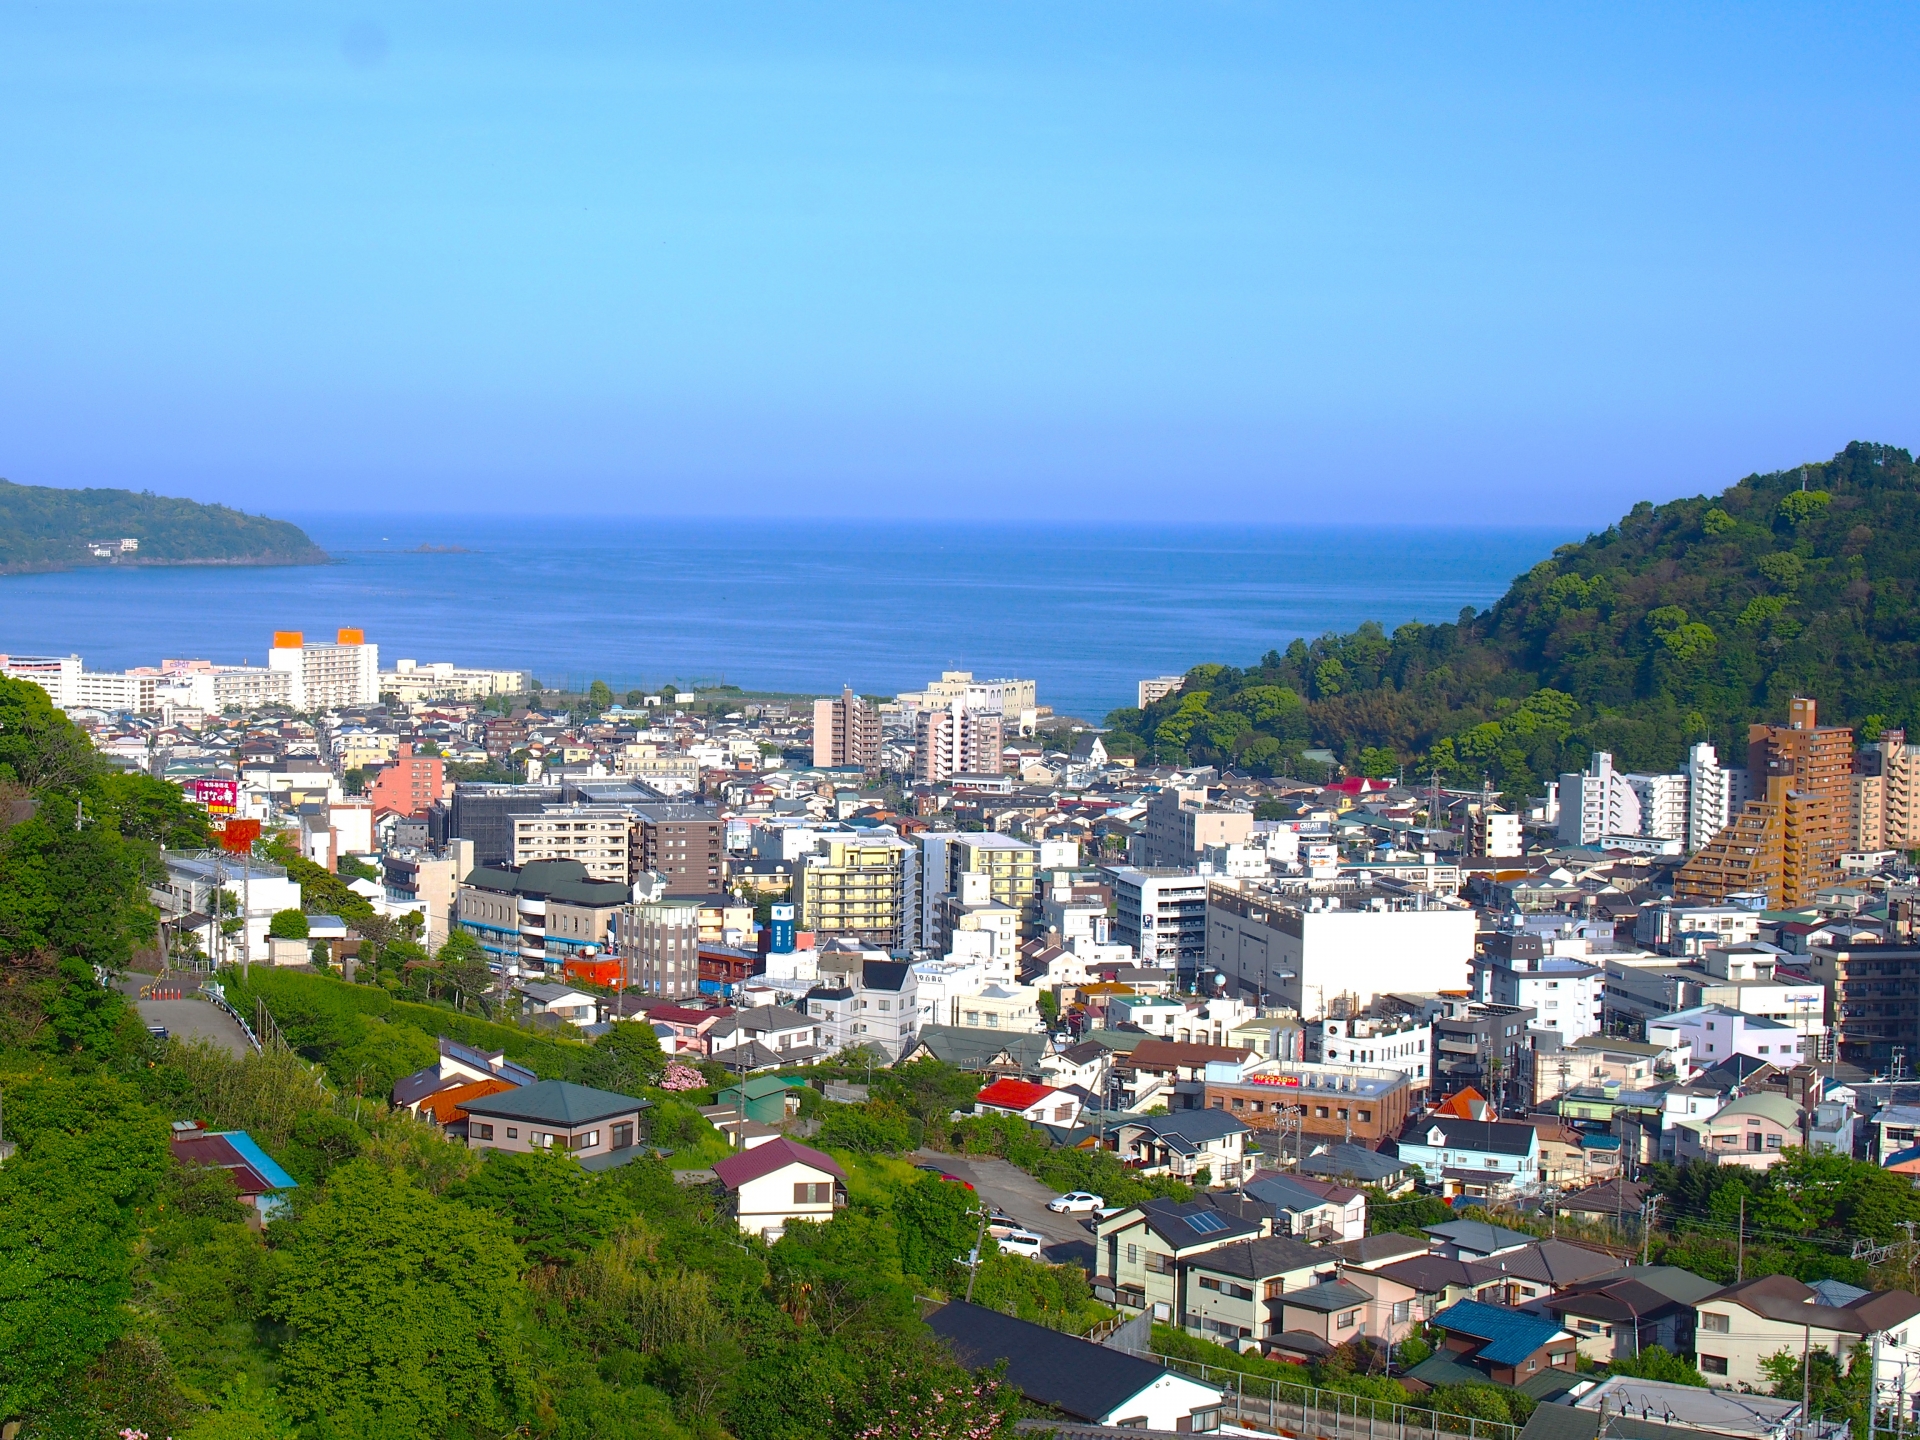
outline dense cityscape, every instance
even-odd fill
[[[1320,1389],[1357,1370],[1435,1426],[1461,1415],[1517,1426],[1543,1401],[1592,1412],[1640,1406],[1726,1436],[1801,1432],[1813,1401],[1789,1331],[1833,1358],[1822,1431],[1868,1374],[1895,1418],[1920,1367],[1920,1299],[1881,1277],[1910,1259],[1884,1214],[1878,1243],[1831,1210],[1848,1253],[1785,1241],[1769,1208],[1834,1162],[1895,1181],[1906,1214],[1920,1170],[1920,1014],[1892,997],[1920,960],[1918,748],[1889,728],[1867,743],[1800,696],[1730,764],[1698,742],[1673,774],[1620,773],[1604,751],[1533,797],[1347,773],[1323,750],[1317,780],[1107,753],[1108,726],[1051,712],[1033,681],[952,672],[895,697],[544,690],[528,671],[401,660],[382,670],[377,642],[344,628],[330,642],[277,632],[264,667],[183,660],[107,674],[75,657],[5,656],[4,675],[43,691],[112,770],[160,783],[205,824],[205,844],[163,849],[148,892],[159,930],[130,973],[150,1038],[229,1048],[242,1067],[287,1046],[344,1085],[345,1057],[312,1024],[334,990],[413,1006],[411,1045],[353,1063],[350,1083],[475,1155],[561,1152],[588,1175],[651,1157],[763,1246],[862,1203],[860,1168],[908,1154],[978,1222],[954,1283],[972,1291],[986,1262],[1082,1276],[1067,1313],[1010,1282],[994,1307],[952,1300],[928,1319],[958,1357],[1017,1347],[1008,1382],[1038,1414],[1172,1430],[1316,1419]],[[258,1220],[284,1215],[301,1182],[247,1133],[175,1124],[175,1160],[225,1167]],[[595,1068],[531,1063],[526,1046],[645,1047],[626,1092],[581,1082]],[[1141,678],[1133,716],[1185,693],[1190,676]],[[1727,1200],[1736,1203],[1733,1274],[1723,1273]],[[395,1068],[426,1036],[437,1031],[424,1068]]]

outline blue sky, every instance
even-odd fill
[[[1603,523],[1634,500],[1715,489],[1744,473],[1825,457],[1850,439],[1917,442],[1915,6],[1288,7],[1256,3],[578,4],[0,3],[0,475],[25,483],[131,485],[263,509],[815,515]]]

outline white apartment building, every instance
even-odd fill
[[[394,671],[379,674],[379,692],[404,701],[481,699],[495,695],[518,695],[529,691],[532,676],[530,671],[461,668],[450,662],[433,662],[423,665],[412,658],[396,660]]]
[[[209,852],[164,852],[164,875],[149,891],[150,898],[163,916],[176,921],[193,914],[208,915],[215,909],[214,893],[224,894],[235,918],[244,913],[245,924],[237,935],[225,937],[215,928],[211,936],[212,957],[221,962],[267,963],[270,952],[268,929],[272,916],[282,910],[303,908],[301,885],[289,878],[284,867],[257,860]],[[209,946],[209,931],[203,927],[194,932],[203,948]]]
[[[1573,957],[1550,955],[1478,956],[1472,964],[1473,998],[1482,1003],[1533,1008],[1536,1028],[1556,1030],[1565,1044],[1602,1031],[1606,981],[1605,969]]]
[[[0,655],[0,673],[11,679],[28,681],[41,687],[56,707],[65,708],[77,706],[79,685],[83,667],[81,656],[77,655],[61,656]]]
[[[268,658],[269,667],[289,674],[289,705],[306,711],[371,706],[379,701],[378,645],[366,644],[362,630],[342,627],[333,644],[307,643],[302,632],[276,632]]]
[[[1640,835],[1649,838],[1684,840],[1688,832],[1690,786],[1685,773],[1668,774],[1632,774],[1623,777],[1634,792],[1640,807]]]
[[[903,692],[896,697],[896,702],[907,716],[958,705],[969,711],[982,712],[1017,722],[1036,709],[1037,690],[1036,681],[1007,678],[976,680],[971,671],[944,671],[940,679],[919,692]]]
[[[1705,741],[1690,746],[1683,768],[1688,787],[1685,840],[1688,853],[1693,853],[1707,844],[1741,811],[1750,796],[1746,769],[1726,769],[1719,764],[1714,747]]]
[[[1180,690],[1185,682],[1185,675],[1166,675],[1139,680],[1137,687],[1137,708],[1143,709]]]
[[[1254,819],[1250,811],[1230,809],[1210,804],[1204,790],[1166,789],[1153,796],[1147,803],[1144,830],[1133,837],[1129,849],[1129,861],[1143,868],[1186,868],[1195,867],[1210,846],[1245,846],[1252,840]]]
[[[157,713],[161,707],[160,687],[163,678],[158,671],[149,669],[120,672],[93,672],[83,670],[78,678],[72,708],[143,714]]]
[[[1699,1006],[1646,1022],[1647,1043],[1671,1049],[1684,1044],[1691,1047],[1692,1064],[1697,1071],[1711,1068],[1741,1054],[1785,1070],[1817,1053],[1817,1037],[1798,1034],[1792,1026],[1762,1015],[1752,1015],[1718,1004]]]
[[[291,705],[293,677],[289,671],[249,666],[217,666],[205,661],[164,661],[157,694],[162,703],[198,709],[213,715],[233,708],[245,712],[278,705]]]
[[[1593,751],[1586,771],[1562,773],[1559,782],[1559,839],[1563,844],[1592,846],[1606,836],[1639,836],[1642,832],[1642,811],[1639,795],[1626,776],[1615,772],[1610,752]]]
[[[1003,772],[1003,720],[997,713],[967,709],[957,700],[947,707],[918,713],[915,718],[915,779],[920,784],[943,785],[957,775],[998,775]]]
[[[988,984],[985,966],[975,957],[951,957],[946,959],[920,961],[913,965],[916,1001],[921,1025],[958,1026],[959,1005],[962,1000],[980,993]]]
[[[1477,926],[1474,911],[1425,897],[1381,894],[1362,888],[1332,893],[1303,894],[1259,887],[1230,888],[1216,883],[1206,897],[1204,961],[1241,995],[1294,1010],[1307,1020],[1362,1014],[1378,995],[1467,988]]]
[[[625,884],[631,882],[631,815],[624,807],[581,805],[548,805],[536,813],[512,816],[513,834],[512,865],[519,867],[536,860],[569,859],[581,861],[591,878]]]
[[[1104,869],[1112,887],[1116,912],[1109,931],[1114,942],[1131,948],[1143,966],[1194,971],[1207,957],[1208,878],[1183,869],[1117,866]]]
[[[1325,1019],[1306,1028],[1306,1059],[1314,1063],[1353,1065],[1398,1070],[1422,1089],[1430,1085],[1433,1048],[1432,1019],[1406,1015]]]
[[[1524,854],[1521,816],[1487,806],[1477,808],[1471,827],[1473,854],[1487,858],[1518,858]]]

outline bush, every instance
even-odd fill
[[[272,938],[303,940],[309,938],[310,930],[307,916],[300,910],[288,909],[274,914],[270,920],[268,932]]]
[[[854,1105],[829,1105],[825,1108],[816,1142],[824,1147],[866,1154],[900,1155],[914,1148],[911,1119],[903,1109],[884,1100]]]

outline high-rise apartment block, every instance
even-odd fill
[[[290,676],[288,702],[297,710],[321,710],[369,706],[379,703],[378,646],[366,643],[363,630],[345,628],[338,630],[335,644],[307,643],[302,632],[275,632],[267,666]]]
[[[1700,741],[1690,747],[1682,772],[1687,784],[1685,840],[1688,853],[1696,852],[1711,841],[1744,806],[1749,797],[1746,771],[1721,767],[1712,744]]]
[[[1855,848],[1864,851],[1920,848],[1920,746],[1909,745],[1902,729],[1884,730],[1879,740],[1859,751],[1853,781],[1855,796]]]
[[[1795,696],[1787,725],[1761,724],[1749,728],[1749,775],[1761,797],[1750,801],[1740,815],[1675,874],[1675,901],[1685,904],[1714,903],[1734,893],[1764,893],[1775,908],[1809,903],[1819,889],[1841,879],[1840,858],[1855,842],[1852,729],[1818,725],[1815,700]]]
[[[612,806],[565,804],[544,806],[536,813],[513,816],[513,865],[522,867],[536,860],[577,860],[591,879],[627,884],[631,880],[629,835],[633,820],[626,810]]]
[[[908,904],[908,846],[888,831],[878,831],[823,837],[816,853],[804,858],[794,881],[797,928],[822,936],[843,936],[889,951],[905,945]]]
[[[1714,838],[1746,799],[1747,772],[1722,768],[1710,743],[1692,745],[1680,772],[1649,774],[1616,772],[1609,752],[1595,751],[1585,772],[1562,774],[1558,785],[1559,837],[1564,844],[1589,846],[1636,841],[1678,842],[1690,853]]]
[[[632,841],[632,869],[635,877],[648,870],[665,878],[667,895],[692,896],[721,893],[725,883],[723,859],[725,825],[717,806],[695,803],[659,803],[627,806],[633,818]]]
[[[1626,775],[1615,772],[1610,752],[1593,751],[1586,771],[1562,773],[1559,783],[1560,820],[1559,837],[1564,844],[1588,846],[1600,844],[1605,836],[1639,836],[1642,832],[1642,809],[1639,793]]]
[[[821,698],[814,701],[813,724],[813,765],[823,768],[859,767],[871,776],[880,773],[882,733],[879,712],[846,687],[839,698]]]
[[[368,797],[377,812],[385,810],[410,818],[424,817],[431,806],[441,799],[444,780],[444,761],[437,755],[416,754],[410,742],[399,742],[394,761],[381,769],[370,788]]]
[[[997,775],[1002,774],[1004,734],[1002,716],[982,710],[968,710],[957,700],[946,708],[918,713],[915,726],[915,778],[918,783],[939,785],[957,775]]]
[[[902,709],[911,713],[945,709],[957,704],[967,710],[984,712],[1018,722],[1026,713],[1036,710],[1037,685],[1035,681],[1008,678],[976,680],[970,671],[947,671],[923,691],[901,693],[895,698]]]

